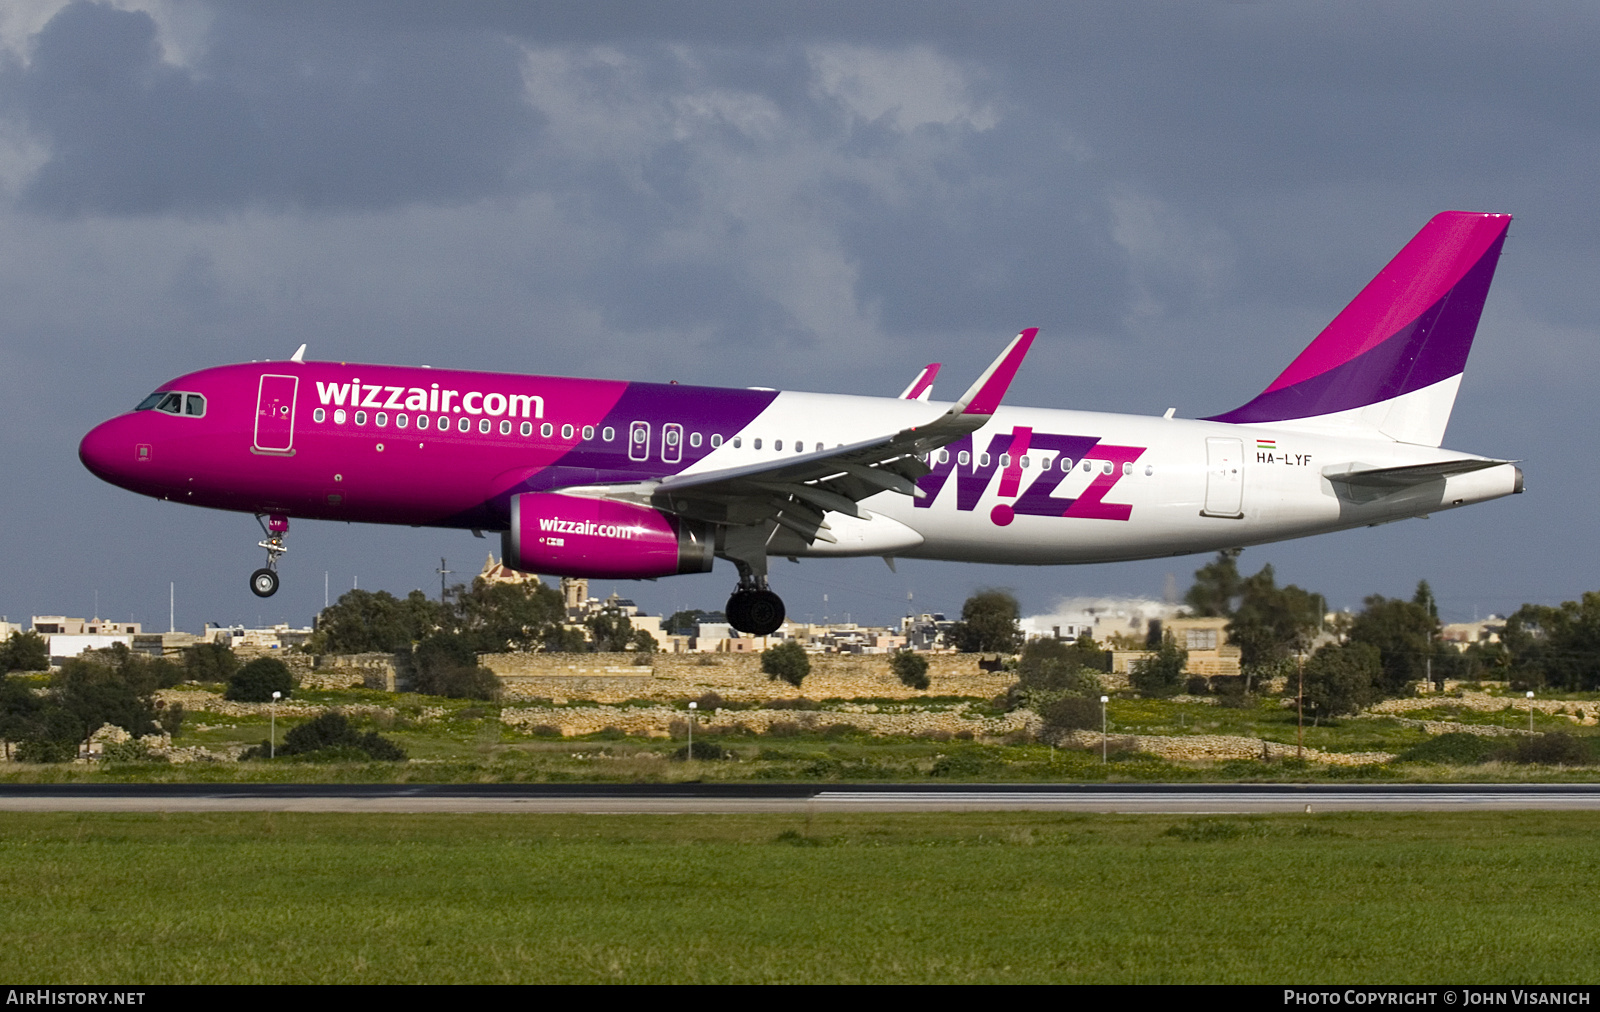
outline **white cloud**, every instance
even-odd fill
[[[993,128],[1000,118],[992,105],[973,98],[973,73],[951,59],[924,45],[891,50],[842,44],[810,47],[807,52],[818,92],[848,107],[852,114],[871,124],[886,119],[897,131],[906,132],[931,124],[985,131]]]
[[[1111,216],[1110,237],[1127,258],[1134,295],[1129,310],[1129,325],[1166,315],[1177,298],[1215,298],[1232,277],[1235,256],[1233,244],[1225,232],[1218,228],[1192,223],[1162,201],[1120,185],[1106,198]]]

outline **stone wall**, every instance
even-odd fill
[[[634,665],[630,654],[579,654],[509,653],[483,655],[482,663],[500,677],[508,701],[542,698],[555,700],[584,699],[610,704],[630,699],[686,699],[713,692],[731,701],[759,702],[802,695],[811,698],[881,698],[910,700],[930,696],[960,696],[987,700],[1005,691],[1015,680],[1013,673],[981,670],[978,655],[928,655],[930,688],[920,692],[902,685],[890,670],[887,655],[811,654],[811,672],[798,690],[761,672],[759,654],[653,654],[650,666]]]

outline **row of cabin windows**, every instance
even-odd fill
[[[406,429],[412,425],[412,417],[402,412],[391,417],[387,412],[380,411],[369,414],[364,409],[348,413],[343,409],[334,409],[330,415],[334,424],[352,423],[357,426],[373,425],[381,429],[392,424],[397,429]],[[535,424],[523,420],[519,425],[508,419],[496,421],[481,417],[475,422],[470,417],[460,417],[455,420],[455,430],[461,433],[469,433],[475,429],[481,434],[488,435],[496,431],[503,436],[511,436],[515,430],[521,437],[532,437]],[[440,415],[435,423],[429,415],[416,415],[414,424],[417,431],[426,431],[433,427],[442,433],[452,429],[452,417]],[[560,439],[570,441],[581,434],[583,441],[594,440],[597,430],[596,426],[584,425],[580,429],[569,423],[560,426]],[[556,427],[553,423],[545,422],[539,425],[539,437],[549,439],[555,437]],[[609,425],[598,429],[601,442],[614,442],[617,431]],[[319,406],[313,413],[314,422],[321,423],[328,421],[330,412]],[[700,432],[688,434],[687,443],[697,449],[705,440]],[[669,428],[663,435],[669,446],[677,446],[679,432]],[[712,433],[708,443],[714,448],[723,445],[723,436]],[[635,431],[635,439],[645,437],[643,432]],[[739,440],[735,436],[734,445],[739,446]]]
[[[475,425],[480,434],[492,434],[498,425],[499,435],[510,436],[515,424],[504,418],[497,423],[487,418],[479,418]],[[331,415],[335,424],[344,424],[348,419],[358,426],[368,425],[369,417],[365,410],[356,410],[351,418],[343,409],[335,409]],[[957,464],[971,465],[975,456],[979,467],[988,467],[991,462],[991,454],[962,450],[957,453]],[[1086,474],[1099,467],[1102,474],[1111,475],[1114,469],[1113,462],[1084,459],[1077,463]],[[1064,456],[1053,460],[1041,457],[1038,464],[1042,468],[1058,467],[1063,472],[1072,471],[1075,461]],[[668,447],[676,447],[681,436],[677,428],[668,426],[663,430],[663,440]],[[470,433],[474,427],[473,418],[459,417],[454,427],[461,433]],[[387,412],[377,411],[371,417],[372,424],[382,429],[391,422]],[[572,423],[560,426],[561,439],[571,441],[580,432]],[[523,421],[515,428],[522,437],[531,437],[534,430],[533,422]],[[541,438],[553,438],[556,426],[546,421],[538,427]],[[601,441],[610,443],[616,439],[614,427],[606,426],[599,430]],[[427,431],[432,423],[428,415],[417,415],[414,423],[419,431]],[[394,428],[405,429],[411,424],[408,415],[401,413],[393,417]],[[585,424],[581,429],[581,438],[586,441],[594,439],[597,427]],[[702,445],[702,433],[693,432],[687,435],[687,443],[695,449]],[[440,416],[435,427],[442,432],[451,430],[451,417]],[[637,443],[649,439],[648,431],[641,427],[633,430],[632,437]],[[328,419],[326,410],[318,406],[312,416],[320,424]],[[937,453],[938,464],[950,463],[949,449],[939,449]],[[721,434],[711,434],[709,444],[713,449],[724,444]],[[1032,469],[1033,459],[1023,454],[1019,462],[1022,469]],[[793,452],[804,453],[807,445],[802,439],[793,442]],[[1001,468],[1011,467],[1010,454],[1001,454],[998,461]],[[1132,476],[1135,466],[1129,461],[1121,465],[1124,476]],[[784,439],[771,442],[774,452],[784,451]],[[751,448],[759,450],[763,449],[763,438],[754,437]],[[734,436],[730,441],[734,449],[742,448],[742,437]],[[826,447],[821,441],[811,444],[818,453]],[[1145,465],[1145,476],[1153,476],[1153,466]],[[201,398],[198,412],[203,414],[204,404]],[[165,403],[153,406],[165,410]]]
[[[987,467],[991,462],[991,455],[987,453],[973,453],[962,449],[956,455],[957,464],[963,466],[972,465],[976,457],[976,466]],[[1063,456],[1054,460],[1047,457],[1039,458],[1039,468],[1047,470],[1057,466],[1061,472],[1072,472],[1075,463],[1072,458]],[[1114,464],[1110,461],[1095,461],[1087,458],[1076,462],[1086,474],[1098,469],[1105,475],[1114,474]],[[937,453],[937,462],[942,465],[950,462],[950,453],[948,449],[939,449]],[[1011,454],[1000,454],[999,466],[1004,469],[1011,466]],[[1033,465],[1033,459],[1023,454],[1019,462],[1021,468],[1030,469]],[[1134,475],[1134,464],[1125,461],[1122,465],[1123,476]],[[1143,472],[1147,476],[1153,476],[1153,466],[1146,465]]]

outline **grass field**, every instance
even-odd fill
[[[7,814],[0,829],[0,970],[8,979],[44,983],[296,982],[1338,982],[1569,983],[1593,980],[1600,966],[1591,888],[1600,864],[1600,814],[1509,812],[1469,814],[1338,814],[1233,818],[982,813],[875,816],[529,816]]]

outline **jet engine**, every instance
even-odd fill
[[[596,578],[646,578],[712,571],[714,560],[714,532],[709,525],[631,503],[555,493],[523,493],[512,496],[510,529],[502,534],[503,562],[512,569],[551,575]]]

